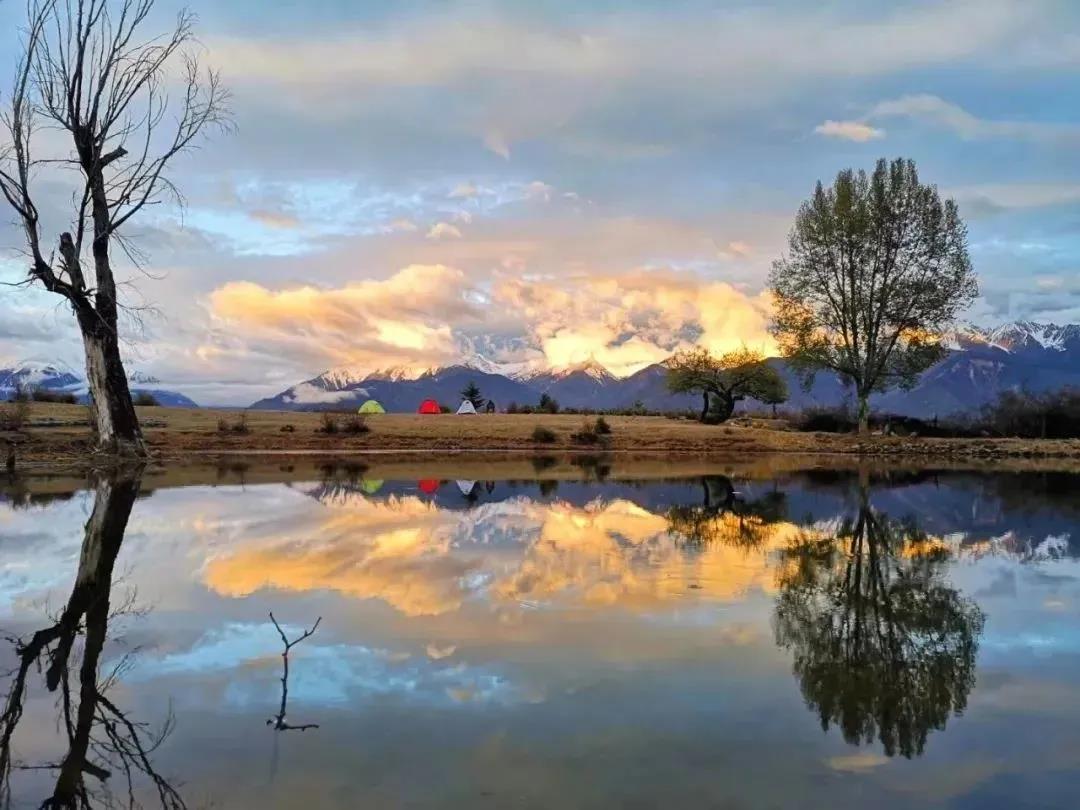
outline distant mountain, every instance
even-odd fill
[[[0,368],[0,400],[8,399],[18,389],[42,389],[59,393],[70,393],[76,396],[79,402],[85,404],[88,400],[87,386],[82,377],[73,371],[56,364],[25,362],[9,368]],[[132,395],[147,394],[153,396],[162,406],[177,407],[199,407],[196,403],[183,394],[161,387],[161,380],[137,370],[129,373],[128,378]]]
[[[638,403],[651,410],[697,409],[699,397],[671,394],[666,390],[664,364],[654,364],[626,377],[618,377],[594,360],[563,368],[542,368],[534,362],[499,364],[476,354],[461,364],[422,371],[397,368],[374,371],[340,369],[327,372],[252,405],[261,409],[312,410],[358,406],[368,398],[378,399],[389,411],[413,411],[429,396],[451,407],[460,402],[460,392],[471,380],[503,410],[508,403],[535,404],[546,393],[565,407],[600,409],[630,408]],[[1057,325],[1021,321],[991,329],[963,326],[947,336],[948,356],[924,373],[912,391],[894,390],[872,398],[875,410],[925,418],[975,412],[1007,390],[1026,390],[1037,394],[1070,386],[1080,388],[1080,325]],[[840,405],[852,396],[835,374],[818,374],[809,391],[804,391],[796,374],[779,358],[769,360],[789,383],[789,409]]]

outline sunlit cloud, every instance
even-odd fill
[[[883,138],[885,134],[884,130],[869,125],[864,122],[856,121],[842,121],[828,120],[816,127],[814,131],[819,135],[862,143]]]
[[[452,224],[444,222],[438,222],[431,227],[427,234],[427,239],[459,239],[463,236],[460,229]]]

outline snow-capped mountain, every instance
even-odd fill
[[[58,363],[22,362],[8,368],[0,368],[0,399],[7,399],[19,389],[26,390],[43,389],[52,392],[73,394],[84,404],[87,399],[87,387],[82,375]],[[198,407],[196,403],[181,393],[161,388],[161,381],[153,376],[135,369],[127,374],[132,395],[150,394],[162,405],[174,407]]]
[[[464,387],[471,381],[501,409],[510,403],[535,404],[544,393],[566,407],[604,409],[630,407],[636,403],[655,410],[693,409],[699,405],[696,397],[669,394],[665,384],[665,364],[657,363],[626,377],[618,377],[594,359],[566,367],[550,368],[535,360],[501,364],[476,351],[458,364],[436,369],[339,369],[330,371],[253,405],[258,408],[307,410],[358,405],[368,398],[376,398],[390,411],[413,411],[428,397],[455,406]],[[925,373],[911,391],[894,390],[874,398],[873,405],[878,410],[924,418],[974,412],[1006,390],[1048,391],[1070,386],[1080,388],[1080,325],[1060,325],[1020,321],[989,329],[963,324],[947,337],[948,355]],[[819,374],[809,393],[802,389],[796,377],[781,359],[770,360],[789,381],[789,408],[839,405],[851,396],[839,379],[829,374]],[[515,356],[529,356],[516,346]]]

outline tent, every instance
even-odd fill
[[[418,413],[423,414],[439,414],[442,412],[438,402],[432,399],[425,399],[418,409]]]
[[[369,399],[359,408],[358,413],[363,415],[376,414],[385,414],[385,409],[377,400]]]
[[[463,400],[457,411],[457,415],[468,414],[476,415],[476,410],[472,402],[468,400]]]
[[[380,479],[363,479],[361,482],[360,487],[363,492],[368,495],[373,495],[378,493],[384,485],[384,481]]]
[[[440,484],[439,480],[435,479],[422,479],[418,482],[419,486],[419,489],[426,494],[434,494],[438,491]]]
[[[457,480],[456,483],[459,489],[464,496],[468,497],[472,494],[476,484],[476,481],[466,480]]]

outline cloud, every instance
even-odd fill
[[[417,224],[411,220],[403,218],[399,218],[391,221],[387,226],[387,229],[392,232],[414,232],[418,230]]]
[[[814,128],[814,132],[819,135],[862,143],[877,139],[883,138],[885,134],[884,130],[873,127],[863,122],[855,121],[843,121],[828,120]]]
[[[947,101],[935,95],[920,94],[903,96],[899,98],[878,103],[869,113],[867,117],[872,119],[889,118],[908,118],[950,131],[965,140],[976,140],[997,138],[1049,142],[1074,142],[1080,139],[1080,125],[1068,123],[1059,123],[986,119],[978,117],[956,104]]]
[[[460,229],[453,225],[445,222],[438,222],[430,228],[425,238],[436,240],[443,239],[460,239],[462,236]]]
[[[295,216],[284,212],[264,210],[254,210],[249,212],[249,216],[253,219],[262,224],[272,228],[286,230],[292,230],[300,227],[300,220]]]
[[[220,340],[216,343],[203,344],[198,351],[215,357],[228,356],[235,360],[253,353],[306,364],[313,368],[346,365],[377,367],[414,364],[422,369],[456,357],[455,341],[448,322],[462,324],[474,321],[480,315],[466,298],[468,288],[460,271],[444,266],[411,265],[383,281],[364,281],[333,289],[304,286],[274,290],[252,282],[230,282],[212,292],[206,304]]]
[[[485,148],[505,160],[509,161],[511,156],[509,145],[504,135],[499,131],[490,131],[484,134],[483,141]]]

